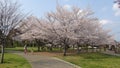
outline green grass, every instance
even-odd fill
[[[24,51],[24,47],[17,47],[13,48],[5,48],[5,50],[18,51],[22,51],[23,52]],[[34,51],[37,51],[37,47],[29,47],[27,48],[29,52],[30,51],[31,51],[32,48]]]
[[[6,50],[9,51],[7,50],[12,51],[22,51],[23,52],[24,51],[24,47],[16,47],[14,48],[5,48],[5,50]],[[38,52],[38,48],[36,47],[27,47],[27,48],[29,52],[33,49],[34,52]],[[59,48],[53,48],[53,51],[48,50],[44,50],[42,51],[53,52],[60,51]]]
[[[3,64],[0,64],[0,68],[33,68],[31,66],[26,59],[21,56],[15,54],[5,53],[5,57],[4,62]]]
[[[61,56],[57,57],[59,58],[72,63],[77,65],[83,68],[120,68],[120,57],[108,55],[99,53],[86,53],[77,55],[69,56],[65,56],[67,57]]]

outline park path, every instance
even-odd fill
[[[104,52],[101,53],[112,55],[116,56],[120,56],[120,54],[117,54],[113,51],[108,50]]]
[[[32,68],[81,68],[77,66],[68,62],[62,60],[54,57],[48,56],[35,55],[31,54],[25,54],[21,52],[14,52],[14,53],[22,56],[25,57],[32,66]]]

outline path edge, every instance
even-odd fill
[[[54,59],[58,60],[67,64],[71,65],[76,68],[81,68],[81,67],[77,65],[66,61],[58,58],[54,57]]]

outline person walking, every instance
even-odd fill
[[[25,45],[24,48],[24,53],[27,54],[27,45]]]

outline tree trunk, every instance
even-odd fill
[[[63,54],[64,52],[63,56],[66,56],[67,49],[67,45],[65,45],[64,48]]]
[[[53,51],[53,48],[54,44],[51,44],[51,46],[49,48],[50,51]]]
[[[75,45],[73,45],[73,50],[75,50]]]
[[[2,39],[1,52],[0,63],[3,63],[4,61],[4,49],[6,42],[5,37],[3,38]]]
[[[94,46],[92,46],[92,52],[94,52]]]
[[[65,47],[63,56],[66,56],[66,51],[67,51]]]
[[[51,51],[53,51],[53,47],[51,45],[50,50]]]
[[[38,45],[38,53],[40,50],[40,45]]]
[[[104,51],[108,50],[107,49],[107,45],[104,46]]]
[[[1,57],[0,60],[1,58],[0,63],[2,63],[4,62],[4,45],[5,44],[1,45]]]
[[[13,48],[14,46],[14,42],[11,38],[11,44]]]
[[[77,54],[79,54],[80,53],[79,44],[77,47]]]

